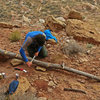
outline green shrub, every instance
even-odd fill
[[[10,36],[10,40],[13,42],[15,42],[21,39],[21,33],[18,31],[13,31]]]
[[[87,44],[87,48],[92,48],[93,46],[93,44]]]

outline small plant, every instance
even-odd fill
[[[21,39],[21,33],[18,31],[13,31],[10,36],[10,40],[13,42],[15,42]]]
[[[93,44],[87,44],[87,48],[92,48],[93,46]]]
[[[70,55],[78,54],[80,51],[81,53],[84,52],[84,49],[74,40],[71,41],[70,40],[68,44],[64,46],[62,50],[63,50],[63,53],[67,55],[67,54]]]
[[[81,17],[84,19],[87,17],[83,16]]]

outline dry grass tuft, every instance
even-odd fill
[[[67,55],[72,55],[80,53],[83,53],[85,51],[82,46],[81,46],[74,40],[70,40],[68,44],[64,45],[62,49],[63,53]]]
[[[10,36],[10,40],[13,42],[19,41],[21,38],[21,33],[18,31],[13,31]]]

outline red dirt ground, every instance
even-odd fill
[[[14,67],[11,66],[10,61],[12,59],[5,59],[5,57],[1,57],[0,60],[0,72],[5,72],[7,77],[6,80],[2,79],[1,81],[0,79],[0,87],[1,87],[6,84],[7,84],[11,81],[15,74],[15,73],[19,73],[22,76],[26,76],[32,87],[36,88],[37,92],[37,96],[41,97],[40,96],[48,98],[48,100],[100,100],[100,82],[78,75],[73,73],[59,70],[48,70],[45,72],[36,71],[34,68],[36,65],[34,65],[30,68],[25,65],[25,64],[23,65],[17,66],[25,69],[29,72],[27,73],[26,73],[14,70]],[[98,46],[94,45],[92,49],[89,51],[91,51],[88,55],[86,54],[80,54],[73,56],[74,57],[64,55],[61,51],[59,41],[58,44],[47,48],[49,53],[49,55],[48,57],[44,59],[39,59],[47,62],[62,64],[63,61],[66,65],[66,66],[90,73],[97,76],[100,76],[100,46]],[[28,27],[21,27],[23,28],[15,29],[0,29],[0,48],[6,50],[11,51],[15,53],[19,53],[19,50],[24,40],[25,34],[30,31],[30,28]],[[23,37],[20,41],[16,42],[11,42],[9,39],[9,37],[10,33],[14,30],[18,30],[22,33],[22,37]],[[64,91],[63,88],[71,88],[80,89],[86,92],[86,94],[75,92]],[[51,80],[54,84],[55,85],[49,86],[48,84]],[[59,33],[58,38],[58,39],[63,35]],[[24,30],[23,34],[22,31],[22,30]],[[36,27],[35,29],[32,30],[36,30]],[[82,44],[85,45],[87,44]],[[40,85],[41,83],[41,87]],[[38,28],[37,29],[38,31]],[[2,60],[3,59],[5,60]]]

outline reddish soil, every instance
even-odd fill
[[[26,76],[31,85],[32,86],[37,89],[37,96],[43,96],[49,99],[50,100],[100,100],[100,83],[96,81],[86,77],[82,76],[69,72],[58,70],[48,70],[45,72],[37,71],[33,68],[37,65],[34,65],[30,68],[25,65],[16,66],[26,69],[28,72],[29,73],[25,73],[21,71],[17,71],[13,69],[15,68],[10,64],[10,59],[5,58],[4,56],[0,56],[0,72],[5,72],[7,77],[8,78],[0,80],[0,87],[7,84],[11,81],[15,74],[15,73],[19,73],[21,77],[22,76]],[[47,62],[62,64],[62,62],[64,62],[66,66],[80,70],[85,72],[90,73],[97,76],[100,76],[100,46],[98,46],[94,45],[93,48],[90,49],[91,52],[87,55],[88,54],[80,54],[73,56],[67,56],[62,53],[60,49],[60,43],[59,41],[57,45],[51,45],[51,47],[47,47],[49,54],[49,56],[48,57],[44,59],[39,59]],[[30,28],[26,27],[21,27],[23,28],[15,29],[0,29],[0,38],[1,36],[0,43],[0,48],[6,50],[11,51],[15,53],[19,53],[19,50],[24,40],[25,34],[30,31]],[[14,30],[19,30],[22,34],[22,38],[23,37],[20,41],[16,42],[11,42],[9,39],[9,37],[10,33]],[[65,88],[71,88],[80,89],[86,92],[86,94],[75,92],[66,91],[62,90]],[[48,83],[53,80],[54,86],[48,86]],[[62,35],[59,32],[58,39],[59,40]],[[84,42],[84,44],[80,43],[85,46],[86,45]],[[36,27],[35,29],[33,28],[32,30],[36,30]],[[24,30],[23,34],[22,31],[22,30]],[[37,29],[38,31],[38,28]]]

